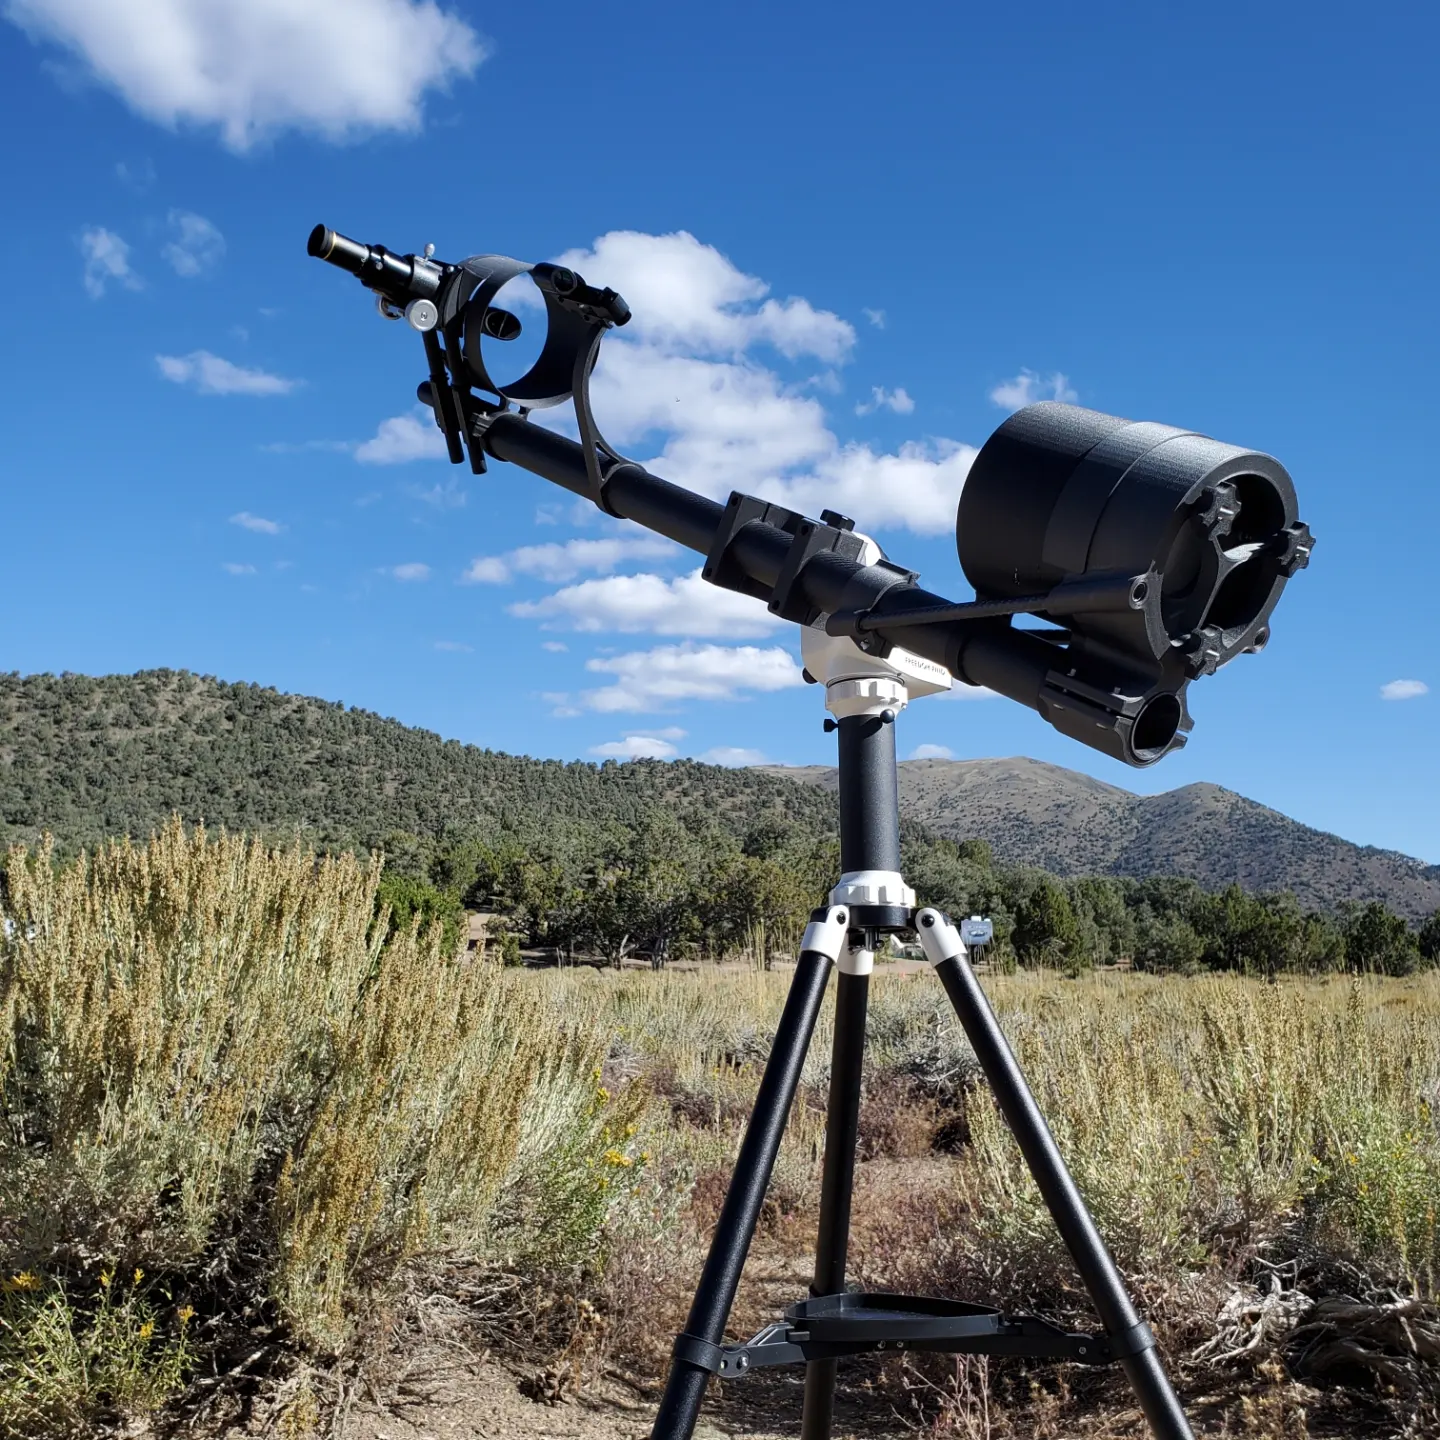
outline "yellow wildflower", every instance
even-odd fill
[[[27,1270],[19,1273],[3,1283],[3,1290],[8,1291],[35,1291],[41,1288],[41,1280],[35,1273]]]
[[[147,1320],[140,1325],[138,1333],[141,1340],[148,1340],[154,1334],[154,1321]]]
[[[100,1278],[100,1284],[103,1289],[109,1289],[113,1276],[113,1271],[102,1271]]]
[[[177,1316],[182,1326],[186,1325],[194,1316],[196,1312],[192,1306],[186,1304],[179,1308],[177,1312]]]
[[[145,1273],[141,1267],[136,1267],[133,1274],[133,1283],[137,1285],[142,1281]]]
[[[633,1165],[633,1160],[617,1148],[613,1147],[606,1151],[603,1157],[606,1162],[613,1166],[627,1168]]]

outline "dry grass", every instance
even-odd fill
[[[653,1381],[685,1307],[783,1001],[787,972],[522,973],[443,954],[438,934],[388,933],[374,912],[378,867],[169,828],[146,847],[119,845],[63,868],[45,851],[11,853],[0,960],[0,1434],[82,1435],[107,1416],[140,1415],[265,1353],[308,1357],[281,1387],[295,1435],[321,1422],[324,1367],[352,1366],[418,1280],[501,1342],[523,1336],[573,1367],[620,1362]],[[1226,1433],[1307,1435],[1304,1403],[1267,1378],[1283,1367],[1363,1397],[1371,1434],[1420,1434],[1437,1396],[1440,1161],[1440,978],[1279,983],[1093,974],[1079,980],[1021,974],[988,978],[987,988],[1079,1184],[1192,1391],[1244,1381],[1239,1399],[1216,1401]],[[854,1274],[874,1286],[940,1290],[1070,1317],[1086,1313],[1073,1273],[938,987],[926,974],[873,982]],[[812,1239],[832,1020],[823,1012],[735,1323],[738,1330],[790,1299]],[[918,1421],[953,1434],[1064,1433],[1075,1397],[1037,1371],[946,1365],[906,1376]]]
[[[598,1234],[638,1167],[615,1127],[628,1121],[599,1086],[603,1036],[521,977],[442,953],[438,933],[402,932],[386,943],[385,917],[374,917],[377,864],[185,832],[175,824],[144,847],[118,844],[72,866],[56,869],[48,852],[10,854],[0,981],[0,1230],[9,1289],[0,1337],[0,1429],[30,1435],[72,1433],[106,1407],[143,1412],[182,1380],[187,1312],[199,1311],[185,1348],[272,1335],[321,1355],[343,1352],[409,1258],[440,1248],[459,1258],[577,1268],[599,1264]],[[141,1383],[80,1383],[67,1351],[83,1350],[112,1313],[108,1274],[145,1276]]]

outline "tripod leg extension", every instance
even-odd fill
[[[812,918],[728,1189],[681,1341],[698,1340],[714,1346],[721,1343],[805,1060],[831,968],[845,941],[848,911],[833,905]],[[690,1440],[710,1373],[676,1353],[652,1431],[652,1440]]]
[[[1017,1142],[1109,1336],[1122,1356],[1121,1362],[1154,1435],[1161,1440],[1194,1440],[1192,1431],[1140,1317],[1066,1167],[1024,1077],[968,961],[957,931],[942,913],[927,908],[916,915],[916,930],[957,1014],[1004,1117]]]
[[[862,1080],[863,1054],[868,1001],[869,973],[847,973],[843,961],[837,985],[835,1028],[827,1117],[816,1262],[811,1292],[819,1297],[844,1291]],[[807,1363],[801,1440],[830,1440],[838,1363],[833,1359],[818,1359]]]

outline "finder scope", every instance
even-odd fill
[[[966,684],[984,686],[1034,709],[1059,731],[1132,766],[1147,766],[1184,744],[1192,723],[1185,700],[1188,684],[1269,640],[1271,615],[1288,580],[1308,563],[1314,541],[1298,514],[1294,484],[1278,460],[1185,430],[1056,403],[1031,404],[1003,422],[981,449],[966,479],[957,513],[957,551],[976,599],[957,604],[918,586],[918,574],[890,561],[845,518],[826,510],[817,521],[736,491],[724,507],[653,475],[606,444],[589,409],[589,380],[604,333],[631,318],[623,298],[563,267],[482,254],[454,264],[362,244],[317,225],[309,237],[308,252],[357,276],[393,319],[403,314],[424,339],[430,374],[417,393],[434,411],[452,459],[483,473],[488,457],[512,462],[706,556],[705,579],[764,599],[775,614],[852,640],[881,659],[897,646],[944,666]],[[502,387],[491,378],[482,343],[518,335],[520,320],[491,303],[504,284],[527,274],[543,297],[548,332],[538,358],[525,376]],[[530,410],[573,401],[580,432],[578,443],[528,421]],[[1013,623],[1027,613],[1043,623],[1037,629]]]

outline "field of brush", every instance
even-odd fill
[[[605,1376],[657,1395],[783,1001],[788,972],[521,971],[443,952],[438,937],[389,929],[375,911],[378,867],[169,828],[147,847],[116,846],[64,867],[43,851],[10,853],[0,906],[0,1434],[45,1440],[131,1422],[220,1432],[240,1414],[289,1437],[333,1432],[346,1385],[445,1328],[521,1365],[537,1401],[561,1402]],[[1440,977],[1295,981],[1024,973],[986,978],[986,988],[1098,1224],[1148,1315],[1201,1434],[1279,1436],[1440,1434]],[[929,975],[878,975],[873,987],[850,1278],[870,1288],[937,1291],[1092,1328],[1086,1301],[938,987]],[[1105,1372],[919,1357],[844,1371],[879,1423],[960,1436],[1141,1434],[1120,1380]],[[741,1338],[803,1294],[814,1231],[830,1035],[823,1015],[731,1329]],[[729,1392],[712,1403],[736,1434],[751,1424]]]

